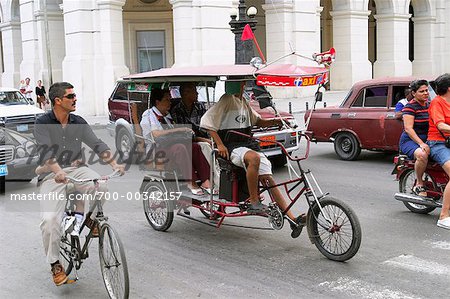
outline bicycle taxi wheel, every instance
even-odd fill
[[[99,239],[99,256],[101,271],[105,286],[110,297],[111,298],[128,298],[129,294],[129,280],[127,264],[124,249],[117,233],[108,223],[101,224]]]
[[[309,212],[307,221],[308,233],[311,240],[322,254],[330,260],[339,261],[345,261],[353,257],[359,249],[361,241],[361,229],[359,221],[352,209],[341,201],[330,197],[319,200],[321,208],[316,203],[311,207]]]
[[[173,201],[164,199],[164,194],[167,194],[166,188],[161,182],[155,181],[149,181],[142,190],[143,198],[144,198],[143,202],[144,212],[147,219],[152,228],[158,231],[166,231],[171,225],[173,221],[174,217],[174,205]]]

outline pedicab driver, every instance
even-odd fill
[[[218,152],[221,157],[225,159],[230,159],[233,164],[239,167],[246,169],[246,175],[249,194],[250,205],[247,212],[253,214],[258,214],[266,212],[268,207],[260,202],[258,191],[258,179],[264,186],[271,186],[275,185],[272,175],[271,164],[265,155],[259,152],[259,143],[255,140],[242,136],[231,133],[227,134],[231,129],[251,136],[251,130],[254,125],[262,127],[276,126],[274,125],[282,126],[282,119],[264,119],[252,109],[246,100],[236,96],[242,94],[241,89],[241,83],[237,82],[226,82],[226,92],[214,106],[207,111],[201,119],[200,126],[208,131],[217,146]],[[300,234],[304,224],[305,218],[304,214],[295,218],[291,211],[287,211],[287,216],[297,224],[291,224],[292,231],[291,236],[296,239]],[[278,188],[271,188],[271,193],[280,208],[284,211],[287,206],[281,193]]]
[[[124,165],[117,164],[113,158],[108,146],[96,136],[85,120],[81,117],[70,113],[76,110],[77,99],[71,84],[66,82],[60,82],[52,85],[49,90],[49,96],[53,109],[37,119],[34,131],[40,157],[41,165],[35,170],[42,178],[40,190],[40,194],[66,194],[67,175],[80,179],[92,179],[101,177],[96,172],[85,166],[82,150],[82,142],[89,146],[103,161],[107,163],[115,170],[124,175]],[[48,263],[50,264],[54,283],[58,286],[67,282],[68,278],[59,260],[59,246],[61,234],[61,223],[65,209],[66,200],[41,200],[41,220],[40,227],[42,234],[43,243]],[[75,229],[71,234],[76,234],[83,220],[84,204],[77,204]],[[95,191],[91,184],[81,185],[83,193],[94,193]],[[92,217],[88,224],[94,231],[99,230]],[[98,189],[103,193],[107,191],[104,185]]]

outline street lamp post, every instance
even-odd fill
[[[235,35],[235,64],[248,64],[254,56],[254,51],[253,44],[252,40],[248,40],[242,41],[241,38],[243,30],[245,25],[249,24],[252,30],[255,31],[257,22],[255,18],[258,10],[254,7],[250,7],[246,12],[246,7],[245,0],[239,0],[238,12],[234,9],[230,14],[231,20],[228,24],[231,26],[231,30]],[[239,16],[239,19],[236,18]]]

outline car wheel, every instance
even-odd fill
[[[279,168],[283,167],[286,163],[287,161],[287,157],[284,155],[276,155],[278,156],[271,157],[270,160],[273,168]]]
[[[334,143],[334,148],[336,153],[340,159],[349,161],[357,159],[361,151],[361,148],[358,141],[354,135],[350,133],[341,133],[336,136]]]
[[[133,153],[135,149],[134,139],[131,135],[126,128],[122,127],[123,128],[120,128],[117,134],[116,143],[116,147],[120,157],[121,161],[127,163],[133,163],[134,159],[134,157]]]

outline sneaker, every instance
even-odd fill
[[[267,212],[269,208],[268,207],[267,205],[263,204],[260,202],[256,203],[258,204],[254,204],[250,203],[248,209],[247,208],[247,213],[252,214],[261,214]]]
[[[449,229],[450,231],[450,217],[446,217],[446,218],[438,220],[437,222],[437,226],[445,229]]]
[[[301,233],[303,228],[306,224],[306,214],[302,214],[295,219],[295,224],[291,223],[290,224],[291,230],[292,228],[291,236],[292,238],[296,238],[300,236]]]
[[[73,236],[78,236],[79,238],[80,231],[83,221],[83,215],[77,214],[76,213],[74,217],[76,220],[74,224],[72,232],[70,233],[72,237]]]
[[[59,286],[66,283],[68,279],[68,278],[62,265],[58,262],[57,263],[53,265],[51,270],[52,272],[53,280],[56,286]]]
[[[427,197],[427,193],[425,187],[423,186],[414,186],[412,190],[413,193],[419,196],[423,197]]]

